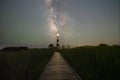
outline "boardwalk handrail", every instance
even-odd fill
[[[83,80],[81,78],[75,71],[72,67],[62,55],[60,54],[68,66],[75,75],[76,76],[78,80]]]
[[[45,72],[47,67],[51,61],[53,56],[55,55],[52,55],[52,56],[48,62],[46,66],[39,79],[40,80],[41,80]]]
[[[63,56],[59,54],[61,53],[56,52],[54,54],[49,61],[41,75],[39,79],[40,80],[82,80],[79,76],[69,64],[63,57]]]

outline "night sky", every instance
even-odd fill
[[[64,27],[65,28],[61,28],[57,27],[59,29],[60,37],[60,43],[65,45],[68,44],[72,46],[94,45],[97,45],[101,43],[105,43],[111,45],[116,44],[120,44],[120,38],[119,17],[119,0],[62,0],[61,0],[59,4],[60,9],[62,9],[65,14],[66,19],[66,23]],[[0,0],[0,48],[8,46],[20,46],[37,47],[41,48],[46,47],[52,42],[55,46],[56,40],[56,34],[51,28],[48,21],[49,16],[48,12],[48,8],[46,4],[45,0]]]

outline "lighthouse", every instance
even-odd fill
[[[56,48],[59,49],[60,48],[59,41],[59,33],[57,33],[57,37]]]

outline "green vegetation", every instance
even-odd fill
[[[83,80],[120,80],[120,46],[109,46],[100,44],[102,45],[95,47],[88,46],[84,47],[80,47],[69,49],[60,50],[60,51],[63,56],[70,64],[80,76],[82,79]]]
[[[0,80],[38,80],[41,74],[45,68],[49,60],[53,54],[53,51],[46,49],[29,49],[31,50],[27,49],[29,50],[11,51],[13,50],[9,51],[0,51]]]

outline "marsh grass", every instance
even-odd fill
[[[69,49],[60,50],[60,51],[63,56],[70,64],[80,76],[82,79],[83,80],[120,80],[120,75],[119,77],[120,73],[120,47],[118,46],[102,46],[92,47],[88,46],[90,47],[80,47]]]
[[[38,80],[41,74],[45,68],[49,60],[53,54],[53,51],[46,49],[29,49],[31,50],[15,51],[0,51],[0,80]]]

